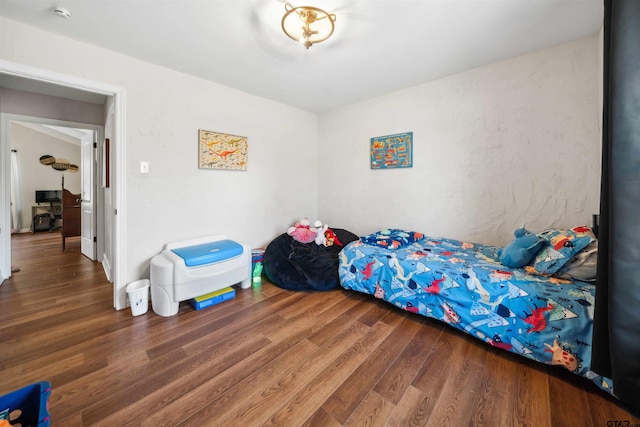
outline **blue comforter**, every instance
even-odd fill
[[[347,245],[339,254],[339,279],[344,288],[373,295],[405,310],[442,321],[491,345],[545,364],[560,365],[572,372],[589,378],[606,391],[613,393],[611,380],[590,371],[595,287],[590,283],[529,274],[521,269],[509,269],[500,264],[496,247],[441,238],[430,238],[416,232],[397,230],[386,230],[362,238]]]

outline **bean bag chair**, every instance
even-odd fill
[[[356,235],[343,229],[331,228],[343,246],[335,244],[327,247],[313,243],[302,243],[295,240],[289,235],[285,233],[277,237],[269,244],[265,250],[263,262],[263,271],[271,282],[284,289],[299,291],[327,291],[339,288],[338,263],[338,254],[346,244],[359,239]]]

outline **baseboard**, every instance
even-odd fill
[[[107,280],[112,283],[113,282],[112,277],[111,270],[111,266],[109,260],[107,256],[103,255],[102,264]]]

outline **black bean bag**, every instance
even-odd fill
[[[345,230],[336,228],[331,228],[343,245],[334,245],[327,247],[313,243],[300,243],[285,233],[274,239],[265,250],[263,262],[263,270],[270,281],[280,287],[285,289],[299,291],[327,291],[339,288],[338,265],[338,254],[346,244],[359,239],[357,235]]]

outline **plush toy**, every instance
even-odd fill
[[[316,237],[315,242],[317,245],[321,245],[327,247],[333,246],[334,244],[339,246],[343,246],[337,235],[328,227],[328,223],[323,225],[321,221],[317,221],[313,224],[316,228],[318,233]]]
[[[325,232],[325,236],[326,240],[325,246],[329,247],[330,246],[334,245],[343,246],[343,244],[339,239],[337,235],[332,230],[328,228]]]
[[[322,245],[326,247],[327,245],[327,239],[325,234],[328,229],[328,225],[326,224],[323,225],[321,221],[317,220],[314,224],[314,226],[317,230],[317,235],[315,239],[315,243],[318,245]]]
[[[289,235],[295,240],[302,243],[309,243],[314,242],[317,236],[318,232],[316,228],[310,227],[310,221],[306,218],[304,218],[297,222],[296,222],[294,226],[288,229],[287,234]]]
[[[498,255],[502,264],[511,268],[521,268],[528,264],[529,262],[544,245],[544,240],[535,234],[522,227],[514,230],[515,239],[509,244],[503,248],[498,250]]]

